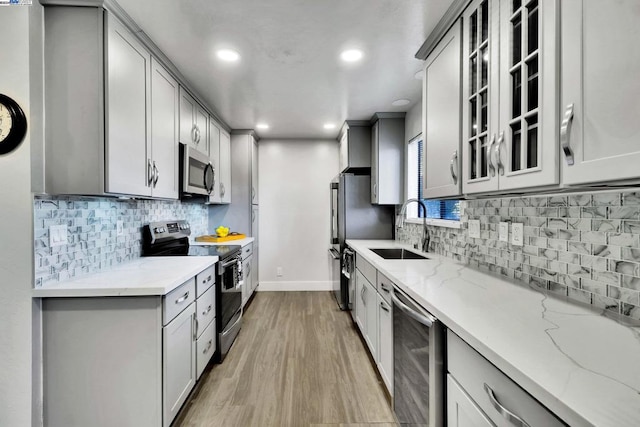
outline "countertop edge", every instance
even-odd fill
[[[148,261],[158,260],[159,263],[163,257],[153,257],[141,258],[119,265],[107,270],[81,276],[81,277],[47,286],[32,289],[32,298],[64,298],[115,297],[154,296],[164,296],[180,286],[190,279],[218,262],[218,256],[203,256],[199,257],[168,257],[176,260],[185,259],[192,263],[197,262],[195,266],[187,267],[167,279],[168,283],[164,285],[136,286],[96,286],[89,285],[92,280],[99,281],[104,281],[114,274],[127,274],[128,270],[144,260]]]

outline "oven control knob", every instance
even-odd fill
[[[160,233],[160,229],[157,227],[155,227],[153,231],[154,231],[155,235],[156,234]]]

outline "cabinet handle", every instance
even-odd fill
[[[193,341],[196,341],[197,339],[198,322],[197,317],[197,313],[193,313],[192,317],[193,333]]]
[[[510,423],[515,426],[520,427],[531,427],[525,421],[499,403],[492,389],[484,382],[484,389],[487,394],[492,405],[500,414],[503,417]]]
[[[364,286],[361,291],[361,298],[363,302],[363,305],[366,306],[366,302],[364,294],[365,294],[366,290],[366,289]]]
[[[249,276],[251,272],[251,262],[248,262],[247,265],[247,276]]]
[[[226,192],[225,187],[223,183],[220,183],[220,191],[221,197],[224,197],[225,193]]]
[[[496,175],[496,168],[493,163],[492,159],[493,157],[493,151],[492,153],[493,146],[495,142],[495,135],[494,133],[490,142],[486,155],[489,168],[490,176],[493,177]]]
[[[151,159],[148,159],[148,163],[147,170],[148,181],[147,185],[150,186],[152,185],[153,181],[153,172],[152,163]]]
[[[157,184],[159,177],[159,171],[156,165],[156,163],[154,160],[153,165],[154,176],[153,183],[153,187],[155,188]]]
[[[256,188],[252,187],[252,200],[256,199],[255,198],[255,189]]]
[[[390,290],[386,285],[381,283],[381,289],[385,292],[389,293],[390,291]]]
[[[255,211],[252,210],[252,223],[255,222]]]
[[[453,181],[454,184],[457,184],[457,175],[455,174],[454,167],[454,162],[457,162],[458,152],[456,149],[453,153],[450,163],[450,171]]]
[[[498,139],[497,145],[495,150],[497,159],[496,158],[498,172],[500,175],[504,175],[505,169],[501,159],[501,148],[504,141],[504,131],[502,131]]]
[[[189,291],[187,291],[182,297],[178,298],[175,302],[175,304],[178,304],[184,302],[189,296]]]
[[[209,313],[210,313],[212,309],[212,305],[210,304],[207,308],[207,309],[202,312],[203,316],[205,316]]]
[[[561,146],[565,156],[566,161],[568,165],[574,165],[574,154],[572,149],[570,145],[571,127],[573,119],[574,104],[569,104],[566,109],[563,120],[562,119],[560,134]]]
[[[198,143],[197,138],[197,125],[195,124],[193,124],[191,132],[191,136],[192,142],[194,142],[196,144]]]
[[[205,354],[211,349],[212,345],[212,340],[209,340],[208,343],[207,347],[203,350],[203,354]]]
[[[373,190],[374,198],[377,198],[377,184],[374,184],[373,186]]]
[[[212,275],[209,275],[204,283],[212,281]]]
[[[389,307],[388,309],[382,301],[380,304],[380,306],[384,311],[389,312]]]

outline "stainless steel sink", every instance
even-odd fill
[[[380,248],[376,249],[370,249],[375,253],[381,257],[385,259],[401,259],[405,260],[408,259],[416,259],[423,260],[428,258],[424,256],[408,250],[399,248]]]

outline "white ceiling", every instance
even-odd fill
[[[413,56],[450,5],[451,0],[119,0],[117,1],[178,68],[198,94],[215,109],[215,113],[233,129],[254,129],[258,122],[270,124],[270,129],[257,131],[262,138],[335,138],[343,120],[369,119],[374,112],[407,111],[420,100],[421,84],[413,75],[422,68],[422,62]],[[347,48],[358,48],[364,51],[364,58],[356,64],[345,64],[339,58],[340,51]],[[235,63],[223,63],[214,55],[218,48],[232,48],[240,53],[242,59]],[[396,108],[390,104],[400,98],[410,99],[411,104]],[[328,131],[322,128],[326,122],[336,123],[336,129]]]

